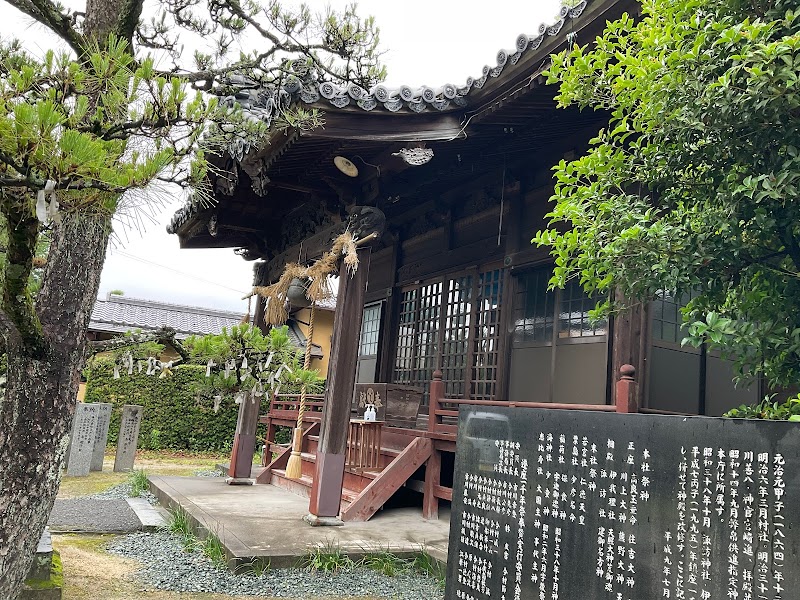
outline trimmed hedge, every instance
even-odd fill
[[[113,379],[113,362],[96,358],[87,368],[86,402],[107,402],[113,405],[111,424],[109,432],[109,444],[116,444],[123,404],[134,404],[143,406],[144,410],[139,439],[139,448],[203,451],[226,451],[231,448],[238,414],[238,406],[229,395],[224,397],[217,413],[213,411],[214,399],[196,393],[197,385],[204,382],[206,365],[187,364],[174,367],[171,375],[163,378],[134,371],[132,375],[122,372],[119,379]]]

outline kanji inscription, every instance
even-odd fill
[[[590,600],[789,600],[789,590],[800,590],[800,570],[786,565],[797,565],[800,542],[798,520],[786,506],[797,506],[800,494],[800,427],[793,423],[573,411],[461,406],[451,523],[446,599],[467,600],[571,600],[575,598]]]

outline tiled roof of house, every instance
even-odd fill
[[[109,333],[124,333],[131,330],[154,330],[164,326],[174,328],[177,339],[184,339],[192,335],[199,335],[220,333],[223,327],[229,327],[240,323],[244,315],[237,312],[183,305],[126,297],[110,293],[106,299],[97,299],[93,309],[88,330]]]
[[[93,309],[89,326],[89,331],[117,334],[121,334],[134,330],[156,330],[163,326],[170,327],[176,331],[176,338],[185,339],[192,335],[219,334],[223,328],[240,324],[244,315],[238,312],[184,305],[127,297],[109,293],[106,299],[97,299]],[[300,349],[305,349],[306,338],[296,321],[288,320],[288,333],[291,344]],[[320,345],[312,344],[311,356],[320,359],[323,355]]]

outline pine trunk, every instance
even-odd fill
[[[40,536],[46,524],[56,496],[78,389],[79,375],[84,363],[87,327],[98,288],[110,231],[110,217],[68,214],[55,229],[41,288],[36,304],[45,339],[45,352],[32,353],[26,339],[9,339],[7,347],[8,363],[6,391],[0,403],[0,599],[15,600],[20,592]]]

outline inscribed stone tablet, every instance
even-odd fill
[[[66,476],[88,476],[92,458],[98,418],[97,406],[78,402],[76,406],[68,453]]]
[[[112,408],[112,405],[108,403],[92,403],[92,406],[97,407],[98,422],[97,423],[95,440],[93,450],[93,454],[90,467],[90,471],[102,471],[105,448],[106,448]]]
[[[794,509],[800,501],[800,427],[793,423],[712,418],[614,414],[598,412],[462,406],[460,411],[449,551],[446,599],[569,600],[729,600],[790,600],[800,588],[800,514]]]
[[[114,471],[129,471],[133,469],[138,440],[139,431],[144,407],[136,405],[124,405],[121,420],[115,460]]]

